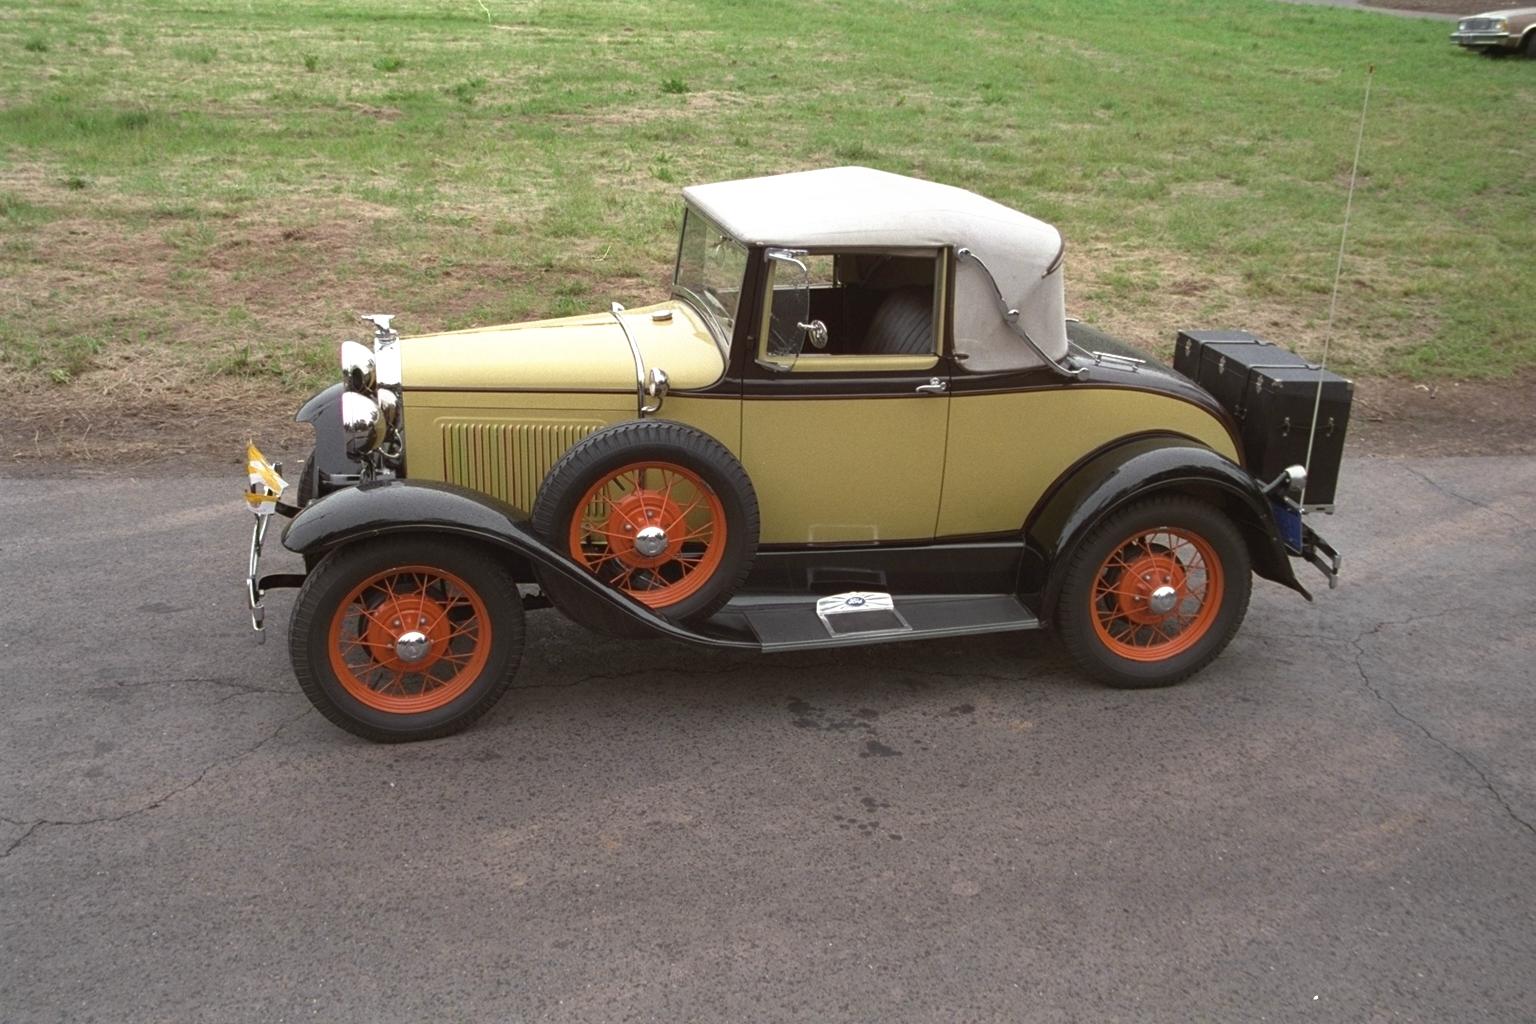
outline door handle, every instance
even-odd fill
[[[927,384],[920,385],[915,388],[916,392],[922,394],[938,395],[943,394],[947,391],[947,382],[941,378],[933,376]]]

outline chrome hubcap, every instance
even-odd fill
[[[430,652],[431,642],[425,634],[413,630],[400,635],[395,642],[395,652],[400,661],[407,663],[413,663],[422,660]]]
[[[634,542],[634,546],[637,552],[644,557],[651,558],[658,556],[666,550],[668,541],[666,531],[660,527],[654,526],[647,526],[637,533]]]
[[[1172,586],[1164,585],[1153,590],[1148,600],[1148,607],[1154,614],[1165,614],[1173,610],[1177,601],[1177,591]]]

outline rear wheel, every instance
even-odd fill
[[[523,635],[522,604],[513,578],[481,549],[457,540],[401,536],[360,543],[334,551],[320,562],[301,589],[290,624],[290,653],[296,675],[305,694],[322,714],[340,727],[373,741],[398,742],[440,737],[465,729],[494,705],[510,683],[521,656]]]
[[[1057,624],[1069,653],[1084,672],[1117,689],[1169,686],[1200,670],[1224,649],[1244,618],[1251,590],[1251,561],[1242,536],[1226,516],[1209,505],[1188,498],[1153,498],[1116,512],[1084,541],[1070,561],[1057,608]]]

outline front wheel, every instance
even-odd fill
[[[390,537],[347,546],[327,554],[307,578],[299,594],[290,623],[290,654],[295,674],[306,696],[325,717],[347,731],[378,742],[400,742],[436,738],[463,730],[490,709],[506,690],[520,661],[524,632],[522,605],[515,581],[504,568],[477,546],[450,538]]]
[[[1230,520],[1210,505],[1188,498],[1163,497],[1134,504],[1114,514],[1088,536],[1070,560],[1056,610],[1057,624],[1068,651],[1083,672],[1115,688],[1148,688],[1174,684],[1200,670],[1225,648],[1244,618],[1251,590],[1251,560],[1243,538]]]

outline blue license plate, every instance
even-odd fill
[[[1275,521],[1284,542],[1288,549],[1297,554],[1301,554],[1303,550],[1303,530],[1301,512],[1284,501],[1272,499],[1271,504]]]

